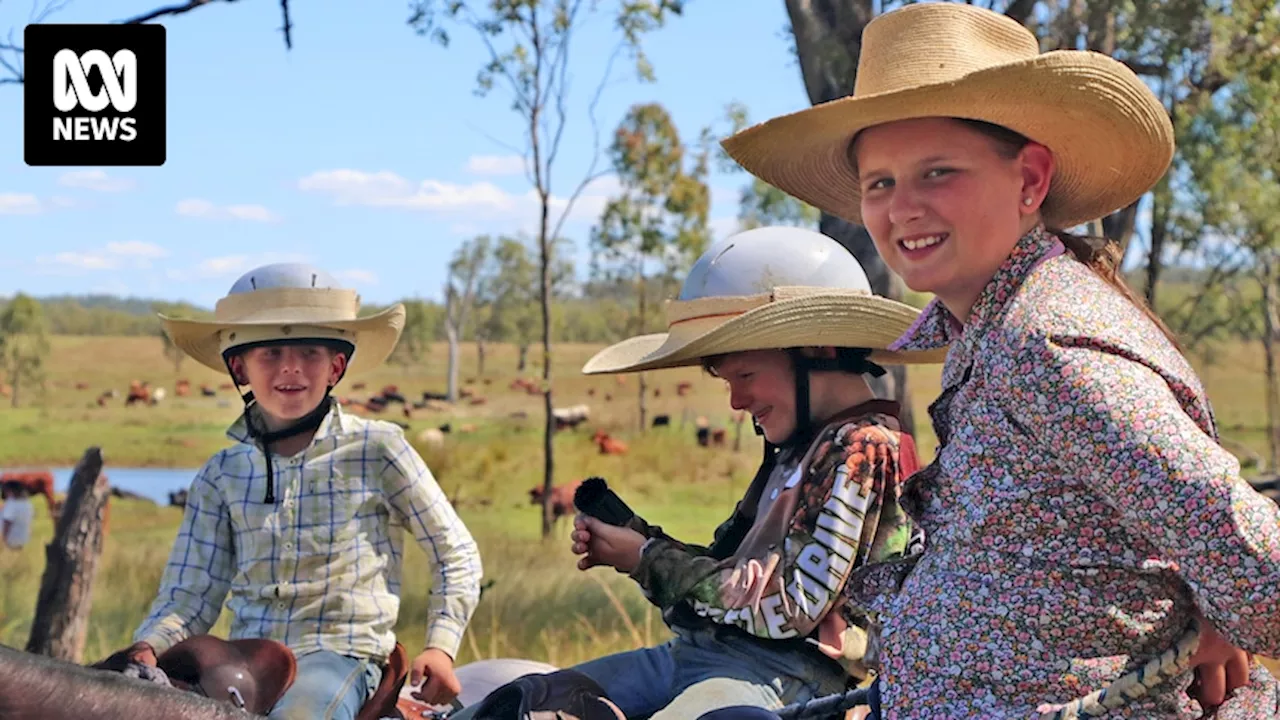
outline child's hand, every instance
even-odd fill
[[[575,529],[571,535],[573,543],[572,550],[575,554],[586,555],[578,561],[578,569],[585,570],[598,565],[610,566],[623,573],[629,573],[638,565],[640,558],[640,551],[646,540],[644,536],[629,528],[613,526],[586,515],[580,514],[575,517],[574,525]]]
[[[1224,703],[1237,688],[1248,685],[1252,656],[1244,650],[1234,646],[1217,631],[1209,621],[1201,615],[1201,639],[1196,651],[1190,659],[1190,665],[1195,671],[1195,679],[1186,692],[1207,711]]]
[[[412,692],[412,696],[431,705],[443,705],[451,703],[461,691],[461,685],[454,672],[453,659],[445,652],[436,648],[428,648],[416,657],[411,665],[410,686],[422,684],[421,688]]]

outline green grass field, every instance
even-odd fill
[[[539,543],[539,509],[528,505],[527,489],[541,482],[541,398],[507,388],[516,375],[514,347],[489,347],[486,376],[466,384],[476,373],[476,346],[463,346],[461,380],[487,401],[403,419],[396,405],[386,416],[408,422],[411,439],[422,429],[450,421],[455,429],[441,450],[422,449],[424,457],[481,545],[489,587],[466,636],[460,662],[495,656],[520,656],[566,665],[607,652],[638,647],[668,636],[658,616],[629,580],[609,570],[576,571],[567,545],[568,524],[562,523],[551,543]],[[649,373],[649,414],[671,414],[671,428],[637,432],[637,378],[583,377],[576,372],[596,348],[566,345],[556,347],[555,398],[557,406],[589,403],[592,420],[575,432],[562,432],[555,438],[557,483],[597,474],[608,478],[636,510],[686,541],[705,542],[744,490],[759,459],[760,442],[744,423],[741,451],[732,450],[735,429],[723,384],[693,369]],[[187,361],[176,376],[155,338],[56,337],[46,394],[15,410],[0,404],[0,466],[72,465],[89,445],[103,447],[108,477],[112,466],[195,467],[228,442],[222,432],[238,413],[240,400],[228,390],[213,398],[172,396],[177,378],[218,386],[224,378]],[[150,603],[181,513],[177,509],[118,499],[112,504],[110,532],[94,593],[86,662],[126,645]],[[1228,441],[1243,449],[1237,454],[1265,454],[1266,442],[1261,351],[1249,346],[1224,349],[1215,365],[1199,364]],[[52,527],[42,513],[31,544],[20,552],[0,552],[0,643],[20,647],[26,642]],[[426,390],[443,391],[445,346],[437,345],[420,369],[386,368],[366,378],[349,377],[336,393],[361,398],[385,384],[396,384],[410,398]],[[429,575],[424,554],[411,547],[406,563],[399,636],[413,653],[422,642]],[[125,392],[131,380],[145,380],[170,390],[161,405],[124,407],[123,396],[100,408],[94,399],[110,387]],[[921,419],[938,386],[938,367],[912,369],[916,418]],[[706,449],[696,446],[692,420],[699,414],[728,429],[729,447]],[[631,445],[626,457],[600,456],[588,438],[595,428],[604,428]],[[917,427],[922,458],[932,457],[934,441],[927,427]],[[693,393],[678,398],[674,387],[683,379],[693,383]],[[472,433],[456,432],[464,423],[476,426]],[[368,383],[367,391],[350,389],[359,380]],[[225,615],[214,632],[226,630]],[[524,375],[540,374],[532,365]]]

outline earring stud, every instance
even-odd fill
[[[1022,202],[1025,206],[1029,206],[1033,203],[1033,199],[1030,197],[1024,197]]]

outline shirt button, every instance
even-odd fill
[[[293,546],[292,543],[285,543],[284,546],[286,550],[291,550]]]

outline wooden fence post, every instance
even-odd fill
[[[103,521],[109,495],[108,482],[102,472],[103,460],[100,448],[91,446],[84,454],[75,469],[52,542],[46,546],[46,566],[39,591],[35,615],[26,651],[79,664],[84,649],[94,581],[103,544]]]

